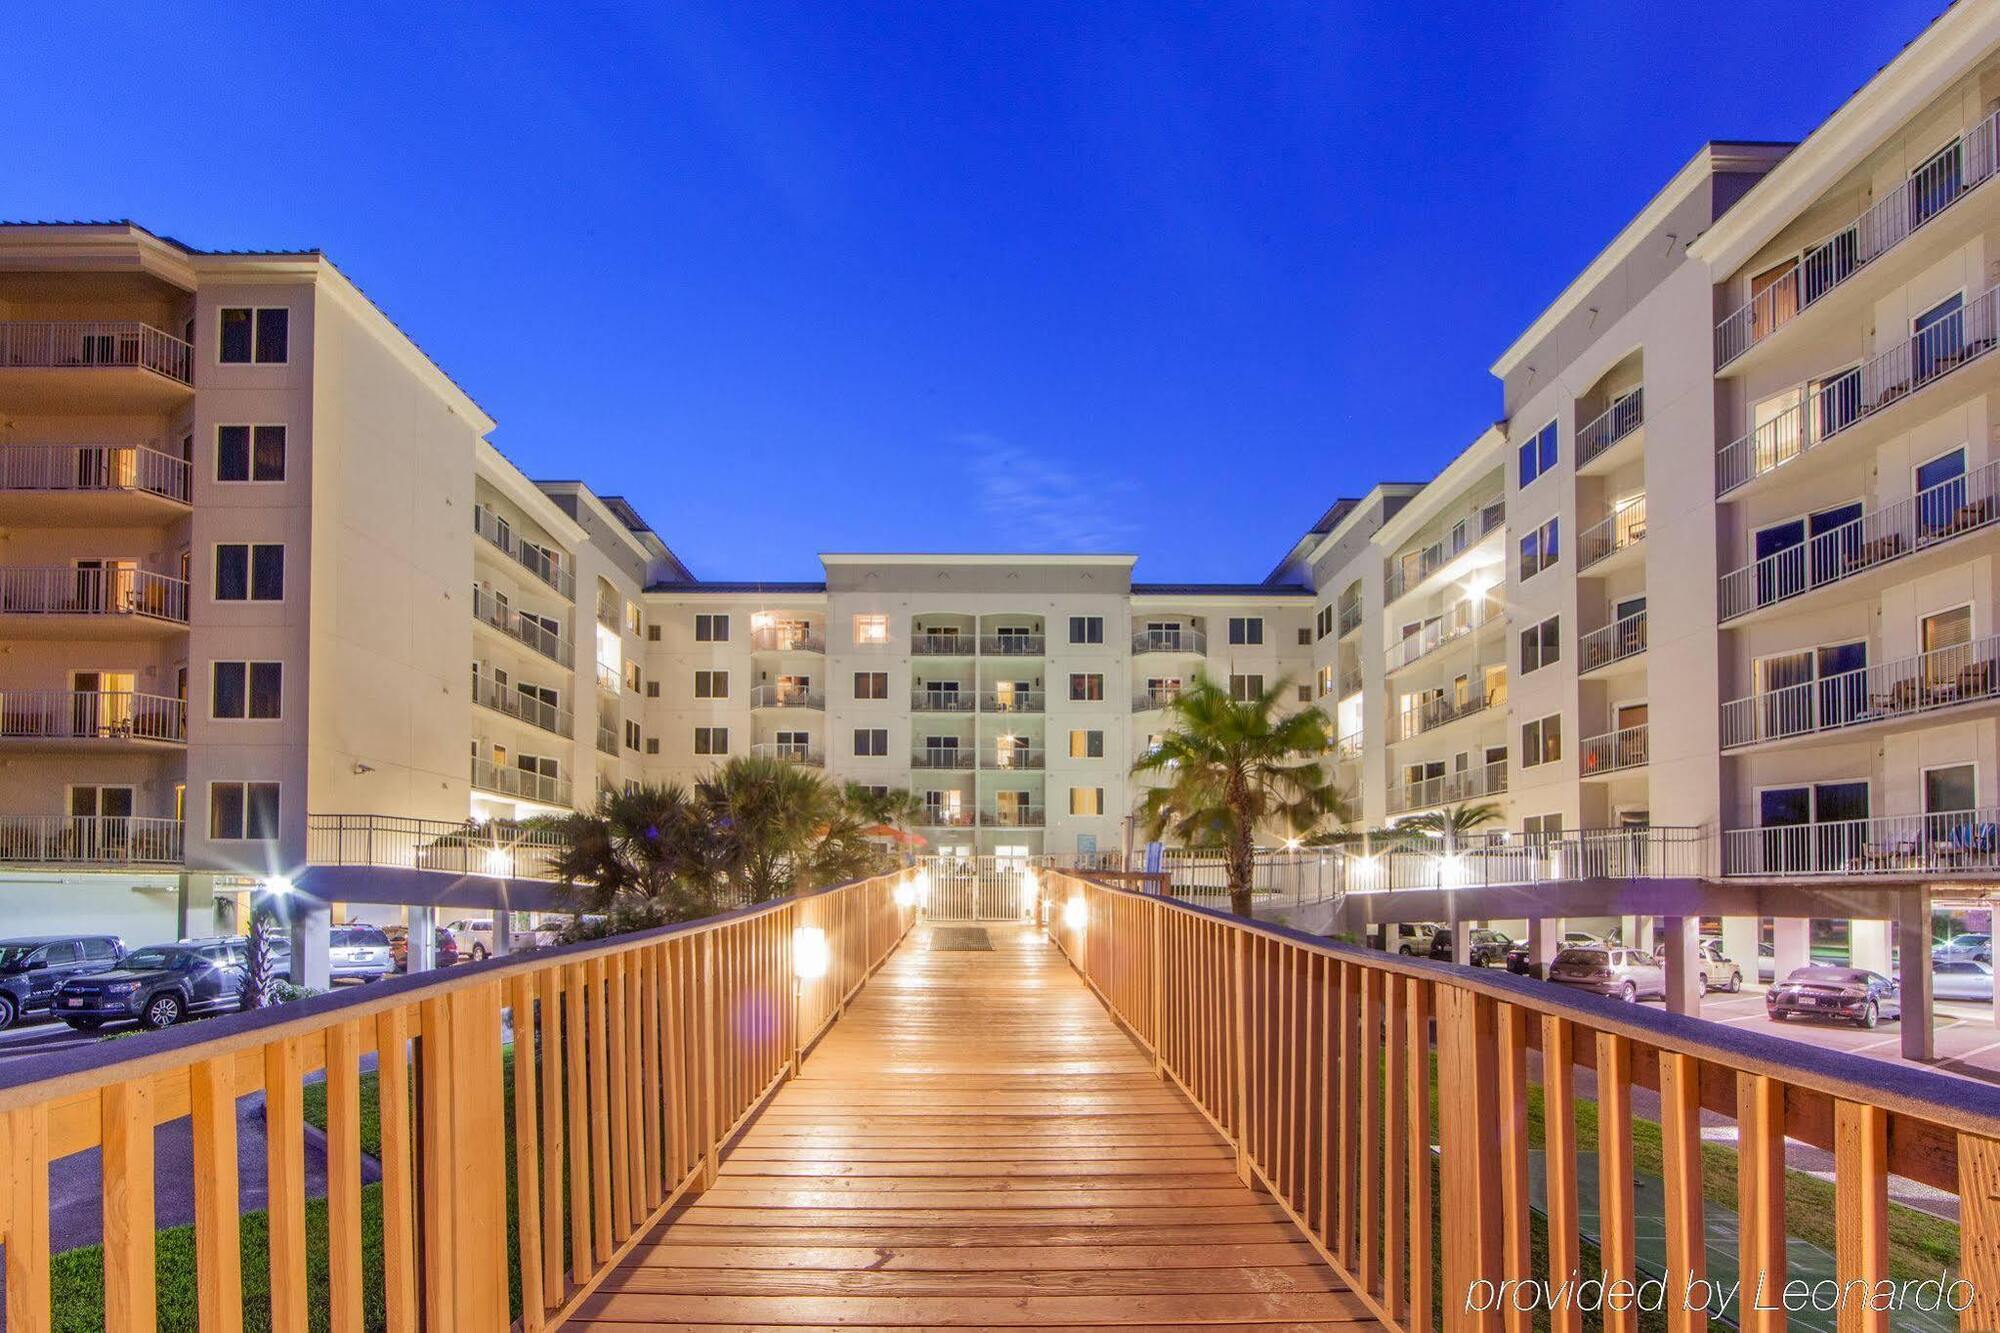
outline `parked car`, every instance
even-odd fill
[[[1610,945],[1562,950],[1549,969],[1549,981],[1632,1002],[1640,999],[1665,996],[1665,969],[1657,960],[1637,950]]]
[[[71,977],[107,970],[122,958],[126,948],[117,936],[40,936],[0,939],[0,1029],[6,1029],[23,1016],[47,1011],[58,985]]]
[[[1469,934],[1469,958],[1472,965],[1479,966],[1504,965],[1507,954],[1516,942],[1500,932],[1476,927]],[[1449,927],[1441,927],[1431,937],[1428,956],[1434,960],[1451,961],[1454,956],[1453,932]]]
[[[1389,947],[1402,956],[1428,956],[1434,936],[1442,927],[1438,923],[1424,922],[1405,922],[1389,926]]]
[[[1895,983],[1875,972],[1847,967],[1812,965],[1793,970],[1784,980],[1766,992],[1767,1014],[1772,1020],[1783,1020],[1795,1015],[1839,1017],[1854,1021],[1864,1028],[1874,1028],[1879,1020],[1900,1018],[1900,997]]]
[[[329,937],[329,975],[332,980],[375,981],[394,972],[390,940],[380,927],[364,923],[351,923],[332,927]]]
[[[1994,997],[1993,970],[1990,964],[1969,959],[1934,961],[1932,968],[1933,994],[1935,999],[1990,1002]]]
[[[1542,971],[1539,965],[1530,962],[1530,942],[1518,940],[1507,953],[1506,964],[1509,971],[1517,975],[1540,976]],[[1558,950],[1574,948],[1604,947],[1604,941],[1587,932],[1569,931],[1562,934],[1557,945]]]
[[[1991,935],[1983,933],[1961,933],[1933,947],[1932,954],[1934,962],[1958,961],[1962,960],[1988,964],[1992,963]]]
[[[469,958],[473,961],[483,961],[492,954],[494,943],[495,924],[491,918],[457,919],[442,927],[452,935],[460,956]]]
[[[408,930],[406,926],[392,925],[381,928],[388,941],[393,969],[398,972],[407,972]],[[435,946],[436,966],[441,967],[452,965],[459,961],[460,956],[456,940],[447,929],[440,927],[435,929]]]
[[[94,1031],[108,1023],[133,1021],[154,1029],[170,1026],[193,1014],[243,1008],[248,980],[247,952],[238,944],[228,941],[204,941],[199,943],[148,946],[128,953],[114,968],[66,980],[57,988],[51,1004],[56,1015],[76,1030]]]
[[[1699,939],[1696,951],[1698,980],[1703,993],[1717,990],[1735,994],[1741,990],[1743,978],[1741,966],[1725,955],[1720,937],[1706,936]],[[1654,947],[1653,958],[1665,968],[1666,943],[1663,938]]]

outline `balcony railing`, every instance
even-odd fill
[[[977,650],[977,640],[975,636],[956,632],[928,631],[915,634],[911,641],[911,653],[917,656],[974,656]]]
[[[1158,689],[1143,689],[1135,692],[1131,710],[1136,713],[1163,709],[1171,705],[1179,696],[1181,692],[1179,688],[1162,688]]]
[[[188,618],[188,585],[184,580],[142,570],[114,568],[0,567],[0,615],[32,615],[134,617],[186,625]]]
[[[1387,811],[1393,815],[1502,794],[1508,790],[1508,765],[1504,760],[1412,782],[1392,784],[1387,795]]]
[[[1721,710],[1722,743],[1725,749],[1904,718],[2000,698],[2000,637],[1990,637],[1770,690],[1725,703]]]
[[[178,743],[186,742],[186,704],[177,698],[125,691],[16,690],[0,694],[0,739],[135,741]]]
[[[178,819],[116,816],[0,815],[0,862],[120,866],[179,864],[184,858],[183,826]]]
[[[1045,810],[1041,807],[1018,807],[1010,809],[993,809],[983,810],[980,815],[980,824],[985,827],[1016,828],[1039,828],[1045,825]]]
[[[0,321],[0,368],[140,368],[184,385],[191,385],[192,347],[185,341],[139,321]]]
[[[910,765],[913,769],[937,771],[963,771],[975,769],[976,763],[976,752],[970,746],[953,748],[941,747],[924,747],[913,751]]]
[[[1607,408],[1590,422],[1578,428],[1576,450],[1578,467],[1584,466],[1617,443],[1630,435],[1644,423],[1643,387],[1638,387],[1613,400]]]
[[[1385,584],[1385,602],[1392,603],[1504,525],[1505,521],[1504,500],[1497,499],[1479,506],[1448,525],[1445,537],[1419,550],[1401,553],[1391,561]]]
[[[1337,682],[1338,697],[1344,699],[1360,692],[1364,685],[1363,676],[1359,667],[1340,672]]]
[[[1017,690],[1008,691],[985,691],[980,696],[980,712],[998,714],[1039,714],[1045,711],[1045,693],[1039,690]]]
[[[2000,810],[1982,809],[1728,830],[1724,835],[1724,874],[1733,876],[1902,875],[1965,873],[1989,877],[2000,870]]]
[[[1344,602],[1338,606],[1336,635],[1343,637],[1359,628],[1362,620],[1363,611],[1359,601],[1349,603]]]
[[[1455,604],[1446,616],[1423,624],[1417,631],[1406,636],[1387,650],[1386,669],[1392,673],[1407,667],[1464,638],[1489,623],[1502,618],[1501,603],[1483,596],[1463,600]]]
[[[763,742],[754,744],[750,748],[751,754],[755,757],[777,760],[817,768],[826,766],[824,752],[809,743],[787,742]]]
[[[1765,475],[1993,350],[2000,321],[2000,288],[1989,288],[1963,307],[1871,359],[1827,381],[1798,387],[1791,405],[1745,435],[1718,449],[1715,493],[1720,498]]]
[[[574,602],[575,590],[574,572],[556,555],[522,538],[493,511],[476,505],[473,512],[476,533],[512,559],[531,575],[567,600]]]
[[[981,655],[1007,657],[1038,657],[1045,654],[1045,636],[1039,633],[983,636],[979,639]]]
[[[1334,753],[1337,760],[1356,760],[1362,755],[1364,748],[1365,733],[1358,730],[1338,737],[1334,745]]]
[[[1716,325],[1715,364],[1721,369],[1769,337],[1801,313],[1994,175],[2000,156],[2000,112],[1984,120],[1879,199],[1853,221],[1806,249],[1798,261],[1785,273]]]
[[[1023,748],[1006,750],[987,750],[980,755],[980,767],[986,770],[1009,771],[1031,771],[1044,769],[1046,757],[1044,750],[1036,748]]]
[[[1580,772],[1585,778],[1644,766],[1649,763],[1649,733],[1647,724],[1641,724],[1584,739],[1579,748]]]
[[[1990,526],[2000,518],[2000,462],[1995,462],[1813,536],[1806,541],[1723,575],[1719,582],[1719,617],[1726,621],[1847,579],[1887,563]]]
[[[568,738],[572,733],[573,718],[569,710],[475,672],[473,678],[473,698],[479,705],[517,719],[550,733]]]
[[[1206,651],[1206,631],[1190,628],[1149,630],[1135,632],[1132,638],[1132,650],[1133,654],[1170,653],[1201,655]]]
[[[1646,498],[1641,495],[1618,508],[1605,518],[1581,533],[1578,542],[1578,571],[1582,572],[1616,553],[1641,543],[1646,535],[1647,521]]]
[[[970,713],[976,709],[977,694],[969,689],[919,689],[912,692],[911,710],[918,713]]]
[[[623,683],[618,669],[604,662],[596,662],[594,666],[594,680],[597,690],[616,696],[622,693]]]
[[[968,807],[954,809],[941,806],[928,805],[918,821],[920,826],[936,828],[969,828],[975,825],[974,811]]]
[[[511,608],[484,589],[475,586],[473,596],[473,614],[475,619],[498,630],[552,661],[567,668],[574,665],[574,652],[572,643],[555,631]]]
[[[809,628],[784,626],[769,626],[751,630],[751,646],[754,652],[800,652],[824,654],[827,648],[824,633]]]
[[[595,747],[598,752],[607,756],[615,757],[618,753],[619,745],[619,737],[616,728],[601,724],[595,728]]]
[[[1640,611],[1581,635],[1579,642],[1579,673],[1586,673],[1645,652],[1647,645],[1647,612]]]
[[[190,466],[184,460],[141,446],[50,445],[0,445],[0,491],[42,491],[68,493],[119,492],[150,494],[185,505],[190,503]]]
[[[572,798],[572,787],[569,780],[475,758],[471,762],[470,785],[480,790],[554,806],[570,806]]]
[[[752,709],[800,709],[823,711],[825,707],[824,693],[806,687],[766,684],[755,686],[751,691],[750,702]]]
[[[1431,699],[1417,706],[1403,710],[1398,717],[1398,739],[1406,740],[1505,704],[1507,700],[1507,690],[1504,685],[1492,690],[1472,693],[1463,699],[1446,696]]]

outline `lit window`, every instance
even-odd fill
[[[857,614],[854,618],[854,642],[858,645],[876,645],[889,643],[889,626],[887,614]]]
[[[1070,814],[1080,816],[1100,816],[1103,812],[1103,787],[1073,787],[1069,789],[1070,799]]]

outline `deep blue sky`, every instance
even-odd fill
[[[1257,579],[1329,501],[1381,477],[1426,477],[1498,413],[1491,360],[1706,138],[1798,138],[1916,34],[1943,0],[1873,0],[1827,22],[1828,0],[1574,0],[1527,5],[779,4],[761,2],[425,15],[421,6],[295,5],[296,17],[246,18],[203,6],[46,7],[10,18],[0,116],[0,218],[130,218],[201,247],[322,247],[499,420],[495,441],[533,476],[577,477],[629,497],[702,577],[816,578],[820,550],[1134,550],[1146,579]]]

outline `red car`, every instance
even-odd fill
[[[392,966],[396,972],[407,972],[408,944],[408,929],[404,926],[391,925],[383,928],[383,933],[389,937]],[[457,943],[450,932],[438,927],[435,931],[435,949],[436,965],[441,968],[459,962],[460,955]]]

